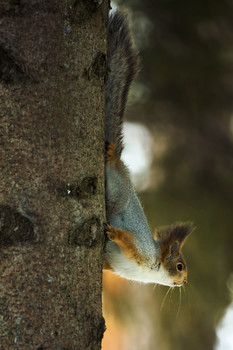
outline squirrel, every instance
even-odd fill
[[[155,229],[154,237],[150,230],[141,205],[132,183],[128,169],[121,159],[121,155],[123,148],[123,137],[122,132],[123,116],[130,86],[139,69],[138,56],[133,44],[132,38],[126,14],[115,10],[109,17],[108,34],[108,45],[107,52],[109,73],[106,90],[106,151],[105,160],[106,192],[106,209],[107,223],[105,229],[108,239],[105,249],[103,268],[109,270],[127,279],[148,283],[154,283],[169,286],[181,286],[187,283],[187,266],[181,253],[181,249],[185,240],[192,230],[192,223],[178,223],[162,228]]]

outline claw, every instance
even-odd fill
[[[105,233],[108,229],[108,225],[109,226],[105,221],[104,223],[104,227]]]
[[[112,160],[115,156],[114,151],[115,153],[115,145],[111,142],[106,141],[105,146],[105,151],[106,149],[105,155],[105,159],[107,162]]]
[[[113,227],[106,223],[104,223],[104,229],[106,234],[110,240],[113,240],[115,235],[114,232],[114,231]]]

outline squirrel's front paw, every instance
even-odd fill
[[[116,231],[113,227],[105,223],[105,230],[106,234],[110,240],[114,240],[114,239],[116,235],[115,236]]]
[[[105,158],[106,162],[108,162],[114,159],[115,155],[114,153],[115,151],[115,145],[111,142],[106,141],[106,151]]]

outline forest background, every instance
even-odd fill
[[[232,1],[204,1],[125,0],[117,2],[117,6],[129,9],[136,46],[139,48],[142,68],[139,76],[133,88],[127,113],[127,121],[138,124],[128,124],[127,128],[140,127],[144,136],[142,140],[144,151],[142,157],[147,157],[145,152],[149,146],[151,152],[148,157],[150,171],[136,178],[136,185],[151,227],[169,224],[175,221],[192,221],[196,228],[185,244],[184,253],[189,269],[189,282],[185,290],[175,289],[166,294],[168,288],[160,286],[141,285],[123,280],[110,273],[104,274],[104,311],[107,327],[103,343],[103,349],[113,350],[144,349],[175,350],[188,349],[233,349],[232,339],[223,326],[225,312],[232,315],[233,276],[232,269],[233,223],[232,219],[233,203],[233,118],[232,110],[233,92],[233,38],[232,17],[233,5]],[[127,153],[132,149],[136,149],[136,145],[129,143],[129,136],[125,140]],[[135,163],[146,160],[138,158]]]

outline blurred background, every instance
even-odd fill
[[[169,224],[175,221],[192,221],[196,229],[186,242],[183,251],[189,270],[189,284],[183,288],[175,288],[167,292],[169,287],[139,284],[122,279],[109,272],[104,273],[104,290],[103,297],[104,315],[107,327],[103,342],[103,350],[197,350],[233,350],[233,344],[233,0],[175,0],[125,0],[117,2],[117,6],[129,10],[136,45],[139,49],[141,60],[141,71],[132,89],[126,115],[124,159],[131,169],[134,182],[152,230],[157,226]]]

